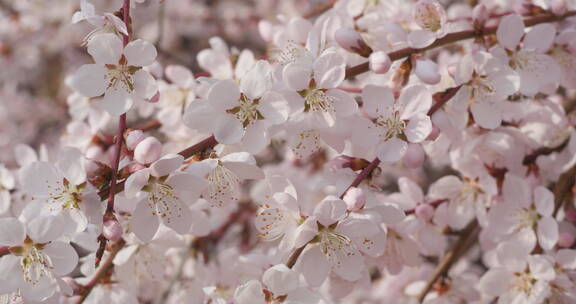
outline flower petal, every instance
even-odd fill
[[[377,146],[377,155],[380,160],[384,162],[395,162],[401,159],[404,155],[407,149],[407,143],[403,140],[396,138],[391,139],[381,143]]]
[[[154,61],[156,59],[157,53],[155,46],[151,43],[147,41],[140,39],[129,42],[124,49],[124,54],[126,57],[128,65],[141,67],[151,65]]]
[[[100,65],[109,64],[117,65],[122,55],[123,47],[122,41],[114,34],[99,34],[90,40],[87,46],[87,50],[89,54],[93,57],[95,62]]]
[[[0,218],[0,246],[18,246],[22,245],[26,237],[26,230],[24,224],[15,218]]]
[[[104,66],[97,64],[85,64],[78,69],[71,77],[69,81],[69,85],[73,90],[86,97],[96,97],[104,94],[106,90],[107,84],[105,77],[108,71]]]
[[[150,241],[154,236],[158,230],[159,225],[159,221],[158,217],[155,213],[156,211],[152,209],[148,201],[149,200],[141,200],[136,207],[132,215],[131,224],[131,228],[134,233],[141,241],[146,242]]]
[[[510,50],[515,50],[524,34],[524,23],[521,16],[515,14],[511,14],[502,18],[499,24],[496,34],[498,40],[501,45]]]

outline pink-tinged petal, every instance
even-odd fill
[[[510,272],[503,268],[494,268],[486,272],[480,280],[479,285],[480,290],[485,294],[497,297],[497,296],[501,295],[511,289],[513,285],[512,285],[515,278],[514,274]]]
[[[432,44],[436,39],[436,34],[433,32],[425,30],[417,30],[410,32],[407,37],[407,41],[409,46],[413,48],[424,48]]]
[[[131,223],[131,227],[132,231],[141,241],[146,242],[150,241],[154,236],[158,230],[159,224],[159,220],[156,214],[156,210],[152,209],[150,204],[148,200],[141,200],[138,204],[132,215]]]
[[[424,194],[420,186],[411,179],[407,177],[401,177],[398,181],[398,185],[400,190],[402,194],[409,198],[413,204],[420,203],[424,202]]]
[[[411,118],[404,132],[408,140],[413,143],[419,143],[425,140],[428,136],[432,130],[432,123],[429,116],[424,113],[418,113]]]
[[[323,88],[328,89],[337,87],[344,80],[345,76],[345,61],[343,57],[339,54],[335,52],[324,52],[314,63],[314,78],[316,82],[316,86],[319,88]]]
[[[444,198],[448,199],[453,198],[459,195],[463,186],[462,181],[456,176],[452,175],[448,175],[441,178],[435,181],[430,187],[428,191],[428,197],[431,199],[444,199]]]
[[[337,226],[335,232],[345,235],[351,238],[360,238],[375,235],[383,231],[379,227],[375,218],[371,218],[364,215],[351,213],[348,217],[340,221]]]
[[[279,264],[272,267],[265,271],[262,277],[262,281],[271,292],[276,296],[285,295],[299,287],[299,274],[295,271],[289,268],[283,264]]]
[[[62,178],[52,163],[44,162],[35,162],[29,165],[28,165],[21,169],[19,178],[24,192],[32,196],[46,196],[55,191],[58,186],[57,183],[62,182]]]
[[[555,246],[558,241],[559,237],[559,232],[558,223],[551,217],[546,216],[541,218],[538,222],[537,228],[538,242],[544,250],[551,250]]]
[[[526,95],[531,96],[537,93],[547,85],[557,85],[561,78],[561,68],[554,58],[545,54],[536,53],[535,51],[527,50],[521,50],[516,56],[523,62],[517,70],[520,78],[520,84],[519,91]]]
[[[316,236],[318,231],[318,227],[317,222],[315,217],[311,216],[306,219],[302,224],[297,227],[294,233],[294,247],[298,248],[306,244],[312,240]]]
[[[117,65],[122,55],[123,47],[122,41],[114,34],[99,34],[90,40],[87,46],[87,50],[89,54],[93,57],[95,62],[102,65],[106,64],[110,64]]]
[[[496,33],[499,43],[506,48],[510,50],[515,50],[524,34],[524,23],[521,16],[515,14],[511,14],[502,18],[500,22]]]
[[[184,161],[184,157],[178,154],[167,154],[155,162],[150,166],[151,171],[151,175],[158,177],[165,176],[177,170],[181,166]]]
[[[156,80],[152,76],[151,74],[144,70],[138,70],[134,75],[134,84],[135,94],[143,99],[149,99],[153,97],[158,91]]]
[[[0,214],[2,214],[6,213],[9,209],[11,205],[11,195],[9,191],[4,190],[0,190]]]
[[[342,200],[334,196],[328,196],[321,201],[316,207],[313,214],[317,219],[319,223],[325,226],[328,226],[334,223],[343,218],[347,210],[346,203]]]
[[[258,110],[266,120],[268,122],[275,124],[279,124],[285,122],[288,118],[290,110],[287,101],[280,94],[272,92],[267,92],[262,98],[259,103]]]
[[[215,138],[219,143],[228,145],[233,144],[239,143],[241,141],[244,134],[244,129],[241,122],[232,115],[222,115],[217,118],[217,125],[214,130],[214,134]]]
[[[498,261],[500,265],[506,265],[507,269],[521,271],[525,268],[525,258],[530,255],[531,251],[535,248],[537,242],[535,234],[531,228],[526,228],[512,235],[512,237],[498,244],[496,252],[497,252]]]
[[[294,267],[294,269],[302,274],[309,286],[313,287],[317,287],[321,285],[326,279],[330,271],[330,266],[326,258],[320,249],[320,245],[310,245],[305,248],[297,262]]]
[[[377,150],[376,152],[379,159],[384,162],[395,162],[399,160],[403,157],[406,152],[407,148],[407,142],[398,138],[393,138],[389,140],[381,143],[377,146]]]
[[[265,92],[270,88],[271,84],[269,76],[271,72],[271,68],[268,62],[263,60],[259,60],[242,78],[240,81],[240,88],[244,95],[250,99],[256,99],[262,97]]]
[[[522,207],[527,208],[531,205],[532,201],[532,191],[527,181],[524,179],[510,173],[507,173],[505,177],[502,190],[504,200],[509,204]]]
[[[264,304],[268,301],[265,300],[266,297],[263,291],[262,284],[257,280],[251,280],[241,285],[235,290],[234,295],[234,302],[238,304]]]
[[[240,53],[236,62],[235,67],[234,75],[236,79],[240,79],[256,64],[256,60],[254,56],[253,52],[247,49],[243,49]]]
[[[530,274],[536,278],[540,280],[547,281],[551,281],[556,277],[555,264],[552,257],[544,255],[532,255],[527,257]]]
[[[502,121],[502,113],[498,105],[487,102],[477,102],[471,105],[471,111],[475,122],[481,127],[487,129],[494,129],[500,126]]]
[[[83,163],[84,159],[84,156],[81,151],[75,148],[70,147],[66,147],[60,150],[56,166],[59,170],[68,180],[68,181],[74,185],[78,185],[82,183],[86,180],[86,174]]]
[[[138,171],[137,171],[132,174],[127,178],[125,183],[124,192],[127,198],[132,198],[136,196],[136,195],[148,182],[150,174],[150,169],[143,169]]]
[[[254,165],[244,162],[225,162],[224,165],[226,167],[236,174],[240,179],[263,179],[265,176],[263,171],[258,166]]]
[[[539,214],[546,216],[551,216],[553,212],[554,208],[554,195],[551,191],[546,188],[542,186],[538,186],[534,191],[534,203]]]
[[[422,82],[432,85],[440,83],[441,78],[440,71],[438,65],[433,61],[428,59],[416,60],[416,67],[414,72]]]
[[[389,225],[400,223],[406,216],[404,212],[395,204],[385,202],[381,202],[375,207],[379,213],[383,223]]]
[[[106,92],[104,98],[101,100],[103,109],[113,116],[119,116],[125,113],[132,107],[133,101],[128,91],[127,91],[122,88],[109,88]]]
[[[336,112],[336,116],[345,117],[355,114],[358,109],[358,105],[354,98],[349,94],[343,91],[336,89],[330,89],[326,91],[326,94],[334,99],[334,107]]]
[[[288,231],[285,229],[290,228],[288,223],[289,219],[285,213],[281,210],[277,208],[268,208],[259,211],[254,220],[254,224],[259,233],[258,232],[258,237],[264,240],[270,241],[275,240],[283,236]]]
[[[282,74],[283,80],[289,89],[296,91],[300,91],[308,88],[310,79],[311,72],[309,68],[299,64],[295,63],[290,63],[283,68]]]
[[[556,29],[554,25],[547,23],[536,25],[527,33],[523,41],[525,49],[532,49],[540,53],[543,53],[549,50],[554,42],[556,35]]]
[[[140,39],[129,42],[124,49],[124,54],[127,60],[128,65],[141,67],[150,65],[156,60],[157,52],[155,46],[151,43],[147,41]]]
[[[228,114],[215,113],[215,110],[210,104],[207,100],[196,99],[188,106],[183,116],[183,123],[188,127],[194,130],[201,132],[209,133],[216,128],[217,120],[215,117],[222,115],[226,115]]]
[[[60,276],[65,275],[71,272],[75,269],[78,264],[79,257],[74,248],[68,243],[57,241],[47,244],[42,251],[49,256],[52,262],[54,267],[52,270],[55,274]]]
[[[365,254],[372,257],[378,257],[384,254],[387,242],[387,235],[383,230],[378,233],[367,237],[353,238],[354,243],[358,248],[361,251]]]
[[[180,234],[186,234],[190,231],[191,223],[191,211],[188,206],[182,203],[179,197],[165,196],[162,201],[156,203],[156,209],[161,220],[166,226],[172,229],[176,232]]]
[[[334,258],[327,257],[332,267],[333,272],[334,272],[338,275],[345,280],[350,281],[356,281],[360,279],[365,266],[364,263],[364,259],[360,252],[356,249],[352,243],[344,246],[349,248],[332,251]]]
[[[168,80],[176,85],[181,88],[188,88],[192,87],[195,81],[194,77],[191,71],[187,68],[183,66],[179,65],[168,65],[165,72]]]
[[[363,105],[362,109],[371,117],[377,117],[381,115],[388,116],[388,109],[391,108],[394,102],[394,97],[392,91],[388,87],[384,86],[379,86],[370,84],[365,86],[362,92],[362,97]]]
[[[68,84],[73,90],[82,95],[86,97],[96,97],[101,95],[105,93],[108,84],[105,78],[108,71],[104,66],[97,64],[85,64],[78,69],[71,77]]]
[[[424,86],[420,85],[414,85],[404,89],[401,94],[398,101],[399,104],[402,108],[401,115],[400,119],[409,119],[413,116],[419,113],[427,113],[430,108],[432,104],[432,97],[430,92]]]
[[[270,142],[270,138],[267,131],[267,125],[264,121],[260,120],[248,126],[245,130],[244,135],[240,143],[243,150],[253,154],[257,154],[264,150],[268,146]]]
[[[22,245],[26,237],[26,230],[24,224],[15,218],[0,218],[0,246],[18,246]]]
[[[177,191],[187,192],[200,193],[208,186],[208,182],[204,179],[191,174],[181,172],[177,172],[170,175],[168,179],[166,180],[166,184],[171,186]]]
[[[237,84],[231,80],[220,80],[213,84],[208,91],[207,98],[211,106],[220,111],[230,109],[238,105],[238,101],[240,97],[240,91]]]
[[[36,243],[47,243],[55,240],[61,236],[64,232],[65,223],[63,218],[59,216],[41,216],[33,219],[27,225],[27,235]]]
[[[569,269],[573,270],[576,269],[576,250],[572,249],[561,249],[557,251],[555,258],[556,259],[556,263],[562,267],[562,268]]]
[[[24,285],[22,269],[20,265],[22,258],[12,254],[8,254],[0,257],[0,294],[9,294],[18,290],[23,283]]]
[[[299,133],[291,137],[289,141],[289,145],[294,155],[298,159],[306,159],[316,152],[319,151],[322,145],[322,141],[319,132],[313,129],[309,129]]]

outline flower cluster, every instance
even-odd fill
[[[87,25],[92,29],[75,47],[85,48],[87,64],[73,68],[65,79],[70,120],[55,149],[14,146],[16,165],[0,165],[0,303],[226,303],[249,304],[412,303],[442,304],[459,303],[576,303],[576,98],[576,5],[568,1],[470,1],[474,6],[431,0],[407,1],[338,0],[325,2],[306,16],[286,15],[260,20],[257,27],[267,50],[237,50],[218,37],[211,37],[208,48],[194,54],[199,67],[178,63],[159,43],[136,38],[150,36],[146,18],[138,19],[138,12],[153,1],[124,1],[115,11],[101,13],[87,0],[81,0],[75,13],[69,15],[74,26]]]

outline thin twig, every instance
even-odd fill
[[[418,297],[418,300],[421,304],[427,294],[431,291],[434,285],[439,278],[446,275],[450,269],[460,257],[462,257],[475,242],[478,236],[480,229],[478,223],[475,219],[462,231],[462,235],[460,237],[452,247],[443,257],[434,271],[431,278],[427,282],[424,288]]]
[[[391,52],[388,55],[392,61],[396,61],[408,57],[413,54],[422,52],[452,43],[460,41],[492,34],[496,33],[498,26],[490,26],[492,27],[487,27],[480,31],[478,30],[468,30],[450,33],[443,37],[437,40],[429,46],[418,49],[410,47]],[[560,21],[572,16],[576,16],[576,10],[566,12],[564,15],[545,14],[538,16],[527,18],[524,21],[525,26],[529,27],[537,24]],[[346,78],[350,78],[368,71],[369,67],[368,61],[361,64],[351,67],[346,70]]]
[[[555,203],[554,215],[556,215],[563,205],[567,201],[572,197],[572,189],[576,182],[576,164],[567,171],[560,175],[560,176],[554,187]]]

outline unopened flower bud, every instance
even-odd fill
[[[335,39],[340,46],[350,52],[352,52],[364,57],[368,57],[372,53],[372,49],[367,45],[361,35],[354,30],[350,28],[339,28],[335,33]]]
[[[551,0],[551,2],[550,4],[552,12],[557,15],[564,15],[566,12],[567,11],[566,2],[565,0]]]
[[[420,144],[410,143],[409,144],[407,150],[403,158],[403,161],[406,166],[407,167],[413,169],[420,168],[422,165],[425,159],[425,153],[423,149]]]
[[[162,149],[162,145],[156,138],[152,137],[148,137],[143,140],[138,144],[134,150],[134,158],[138,163],[143,164],[150,164],[159,159],[161,155]]]
[[[373,52],[369,57],[369,64],[370,70],[377,74],[383,74],[389,71],[391,64],[391,60],[387,53],[382,51],[376,51],[378,52]]]
[[[428,204],[419,204],[415,209],[415,215],[419,218],[425,220],[431,220],[434,214],[434,208]]]
[[[489,14],[487,9],[485,5],[484,4],[480,4],[475,7],[474,8],[472,13],[473,17],[473,22],[475,27],[482,27],[486,22],[489,18]]]
[[[120,240],[123,234],[123,229],[119,222],[115,219],[109,219],[111,220],[106,220],[103,225],[103,228],[102,232],[105,238],[111,241],[116,242]]]
[[[439,68],[437,64],[433,61],[428,59],[416,60],[416,67],[414,71],[417,77],[423,82],[427,84],[433,85],[439,83],[441,79],[441,76],[439,72]]]
[[[126,140],[125,138],[127,148],[130,150],[134,150],[139,143],[146,138],[146,136],[142,130],[131,130],[126,136]]]
[[[573,233],[572,233],[565,231],[566,232],[562,232],[559,234],[558,245],[559,247],[566,248],[571,248],[574,243],[576,239]]]
[[[345,195],[343,199],[346,203],[348,211],[356,211],[360,209],[364,206],[366,201],[366,197],[362,189],[354,187],[348,190]]]

